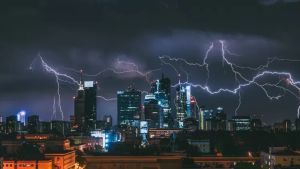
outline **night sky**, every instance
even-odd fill
[[[120,60],[137,64],[141,72],[162,68],[149,76],[150,80],[160,78],[162,72],[171,79],[173,85],[178,82],[177,74],[170,66],[162,64],[158,57],[165,55],[186,59],[191,62],[197,62],[202,63],[205,53],[212,41],[215,45],[207,61],[210,65],[211,75],[208,85],[213,89],[224,88],[236,88],[234,78],[226,66],[222,66],[221,47],[217,40],[224,40],[228,49],[237,55],[228,55],[229,60],[237,65],[256,67],[265,63],[269,57],[275,57],[293,59],[300,59],[299,41],[300,37],[300,2],[296,0],[153,0],[55,0],[0,0],[0,7],[0,115],[5,116],[16,113],[21,110],[26,110],[29,115],[39,113],[41,120],[49,120],[52,115],[54,97],[57,101],[55,76],[42,68],[41,63],[37,55],[41,55],[47,63],[60,73],[67,73],[79,81],[80,75],[73,70],[78,71],[82,68],[86,74],[94,74],[105,69],[110,68],[121,71],[136,68],[131,64],[120,64]],[[288,93],[278,101],[270,101],[259,87],[251,86],[241,90],[242,102],[238,115],[248,115],[261,114],[264,122],[271,123],[285,119],[295,120],[296,116],[299,100]],[[118,75],[109,71],[97,77],[84,76],[84,80],[97,80],[99,84],[99,94],[108,98],[116,97],[116,91],[125,89],[133,83],[138,90],[149,90],[149,86],[145,78],[135,73],[129,73]],[[230,118],[233,114],[238,102],[238,96],[226,93],[211,96],[201,89],[192,88],[192,93],[201,105],[211,108],[222,106]],[[73,96],[76,95],[77,86],[61,82],[62,106],[66,120],[73,112]],[[173,63],[181,73],[181,81],[186,81],[188,73],[189,82],[200,83],[206,78],[203,70],[188,66],[182,62]],[[275,61],[266,70],[291,72],[295,80],[300,80],[300,62]],[[103,114],[111,114],[116,122],[116,102],[98,99],[98,119],[102,118]],[[270,91],[276,95],[279,91]]]

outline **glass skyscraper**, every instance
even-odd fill
[[[122,124],[132,125],[133,124],[135,120],[139,120],[141,116],[141,92],[131,87],[124,91],[118,91],[117,94],[117,105],[118,119],[118,123],[119,125]]]

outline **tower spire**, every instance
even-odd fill
[[[81,68],[80,72],[80,76],[79,89],[77,90],[84,90],[83,81],[82,82],[83,77],[82,79],[83,75],[83,71]]]

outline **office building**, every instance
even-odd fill
[[[259,119],[251,119],[251,130],[254,131],[261,130],[262,128],[262,121]]]
[[[273,131],[278,132],[287,132],[291,131],[291,121],[289,120],[283,120],[285,121],[274,123],[273,126]]]
[[[234,116],[231,121],[232,121],[233,129],[235,131],[245,131],[250,130],[251,124],[251,120],[249,116]]]
[[[74,100],[74,106],[75,114],[74,112],[75,118],[75,123],[74,128],[75,128],[80,132],[87,134],[96,128],[97,112],[97,82],[91,81],[84,81],[83,83],[81,79],[80,81],[79,88],[77,94],[77,95]]]
[[[201,119],[203,119],[203,129],[209,131],[213,131],[226,130],[227,116],[222,107],[218,107],[218,108],[214,110],[215,109],[207,109],[200,112]]]
[[[150,95],[145,95],[144,104],[144,113],[145,119],[148,123],[148,126],[151,128],[162,128],[163,126],[163,113],[162,108],[159,104],[159,102],[153,94],[148,94]]]
[[[53,120],[52,122],[51,120],[51,124],[50,128],[52,133],[65,136],[66,135],[68,135],[70,131],[70,122],[65,121]]]
[[[162,113],[160,116],[160,128],[168,128],[173,127],[173,117],[171,111],[171,83],[169,78],[165,78],[163,74],[162,73],[162,78],[159,80],[154,81],[151,85],[151,89],[150,93],[155,96],[155,98],[157,101],[159,106],[160,106]],[[154,102],[152,101],[151,101],[152,103]]]
[[[50,133],[51,131],[51,122],[46,121],[42,121],[40,122],[39,131],[41,133]]]
[[[183,121],[186,117],[187,100],[187,96],[186,91],[184,86],[179,83],[179,84],[176,89],[175,108],[176,106],[176,125],[180,128],[184,127],[183,126]]]
[[[13,115],[6,117],[6,133],[12,133],[17,131],[17,116]]]
[[[37,115],[31,115],[33,116],[29,116],[27,122],[28,120],[27,129],[30,134],[31,133],[35,133],[39,131],[40,125],[39,116]]]
[[[135,120],[139,120],[141,116],[141,92],[131,87],[124,91],[118,91],[117,94],[117,105],[118,119],[118,123],[119,125],[122,124],[132,125],[133,124]]]
[[[17,121],[19,121],[24,127],[26,125],[26,121],[25,120],[26,116],[26,112],[22,110],[23,111],[18,112],[17,115]]]
[[[113,116],[109,115],[106,114],[103,118],[104,124],[105,122],[105,127],[107,128],[111,128],[112,126],[112,117]]]
[[[91,81],[86,81],[84,82],[85,100],[85,130],[89,132],[90,131],[95,129],[96,122],[97,118],[97,82]]]

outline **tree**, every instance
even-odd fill
[[[40,152],[39,147],[39,146],[35,144],[25,143],[19,148],[19,150],[17,152],[17,158],[20,160],[41,160],[45,159],[44,155]]]

